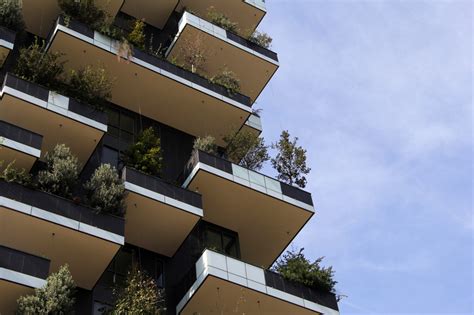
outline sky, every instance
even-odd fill
[[[293,243],[296,247],[304,247],[306,255],[312,259],[325,255],[324,264],[334,266],[338,292],[348,296],[340,302],[341,314],[473,314],[473,239],[472,186],[473,54],[473,2],[460,0],[403,1],[393,0],[267,0],[267,15],[259,28],[274,38],[272,49],[279,54],[280,68],[254,107],[262,109],[264,136],[268,144],[276,140],[282,129],[288,129],[308,151],[309,164],[312,169],[307,188],[313,195],[317,213]],[[268,165],[264,171],[275,174]]]

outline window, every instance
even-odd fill
[[[214,226],[207,223],[204,228],[203,239],[205,249],[206,248],[220,252],[228,256],[240,259],[240,253],[239,248],[238,237],[237,233]]]
[[[113,108],[107,108],[106,110],[108,118],[108,134],[119,139],[123,143],[127,145],[132,144],[135,140],[136,129],[135,126],[135,120],[132,115],[120,110]]]

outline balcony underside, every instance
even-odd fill
[[[0,46],[0,68],[2,67],[11,50],[9,48],[2,46]]]
[[[162,0],[158,1],[142,0],[134,0],[132,1],[125,1],[124,5],[122,6],[121,11],[125,13],[138,19],[144,19],[146,23],[147,23],[162,30],[165,25],[177,4],[178,0]]]
[[[171,205],[157,200],[153,198],[129,191],[126,201],[127,205],[127,209],[125,229],[125,236],[128,243],[132,244],[169,257],[173,256],[176,251],[189,234],[202,215],[197,214]],[[177,205],[180,202],[174,201]],[[148,192],[144,194],[150,195]]]
[[[221,73],[224,68],[233,71],[240,82],[241,93],[250,97],[252,101],[255,101],[272,77],[278,68],[278,62],[257,53],[249,49],[243,48],[234,42],[224,37],[219,37],[213,34],[210,30],[202,28],[198,28],[194,25],[187,23],[182,30],[168,54],[167,59],[170,60],[176,59],[179,63],[183,63],[184,59],[183,55],[189,50],[188,46],[196,45],[201,42],[202,48],[206,61],[202,68],[208,77],[212,77]],[[190,19],[196,18],[188,13],[184,16]],[[196,26],[200,23],[196,21]]]
[[[24,285],[20,283],[12,282],[11,281],[2,279],[0,275],[0,313],[3,314],[14,314],[16,310],[17,306],[17,301],[20,296],[28,295],[34,293],[34,288]],[[0,274],[2,273],[1,267],[0,269]]]
[[[8,144],[7,139],[4,139],[2,145],[2,137],[0,137],[0,161],[3,161],[3,165],[0,165],[0,170],[4,169],[8,164],[14,161],[14,167],[18,169],[25,169],[28,173],[36,161],[39,157],[39,150],[35,150],[38,152],[38,155],[31,154],[34,149],[32,147],[30,152],[23,150],[15,149],[5,145]]]
[[[64,52],[67,60],[66,69],[76,69],[82,66],[100,64],[106,68],[110,76],[115,78],[112,101],[118,105],[163,123],[194,136],[214,135],[219,145],[224,145],[222,137],[241,127],[250,115],[250,108],[244,108],[244,105],[234,105],[223,100],[224,97],[214,92],[202,92],[203,88],[156,67],[152,70],[147,66],[143,66],[144,62],[134,57],[129,63],[124,61],[118,62],[117,55],[103,48],[99,48],[96,40],[93,44],[59,30],[52,41],[49,50]]]
[[[204,281],[181,312],[180,315],[206,314],[232,314],[236,313],[250,315],[294,314],[303,315],[314,315],[319,313],[279,299],[261,292],[244,287],[238,284],[209,274]]]
[[[60,13],[60,9],[58,5],[58,0],[22,0],[22,11],[27,31],[44,38],[46,38],[48,34],[54,25],[57,18]],[[108,15],[112,18],[114,18],[125,0],[96,0],[95,3],[102,8],[104,8]]]
[[[204,219],[205,220],[232,230],[238,232],[242,259],[252,264],[268,267],[274,262],[314,213],[301,208],[246,186],[237,183],[207,171],[199,169],[187,186],[188,190],[197,191],[203,196]]]
[[[250,35],[255,30],[267,12],[263,9],[249,3],[252,1],[240,0],[198,0],[200,1],[192,0],[180,0],[176,10],[180,11],[184,9],[184,8],[206,19],[210,8],[213,7],[216,13],[221,13],[228,17],[233,23],[238,23],[239,33],[242,35]]]
[[[20,92],[10,94],[4,93],[0,103],[0,119],[15,125],[37,133],[43,136],[43,141],[41,149],[43,156],[47,152],[52,150],[56,144],[65,144],[70,147],[72,151],[83,165],[87,162],[105,132],[85,124],[78,121],[57,113],[51,110],[33,103],[31,101],[42,103],[42,101]]]
[[[14,205],[17,209],[8,208],[4,206],[0,206],[0,244],[21,250],[41,257],[45,257],[51,260],[50,272],[56,272],[62,264],[68,264],[74,280],[79,287],[91,290],[120,247],[119,244],[67,227],[74,224],[74,220],[59,216],[39,209],[33,208],[34,215],[24,213],[25,205],[16,207],[14,202],[2,200],[6,203]]]

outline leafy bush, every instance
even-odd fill
[[[333,279],[334,275],[334,272],[331,267],[323,268],[320,265],[324,257],[319,258],[313,262],[310,262],[303,254],[304,247],[298,251],[292,250],[287,251],[277,262],[273,270],[277,272],[290,281],[294,281],[305,285],[309,287],[328,292],[334,293],[336,283],[338,282]]]
[[[269,148],[265,144],[263,138],[257,136],[249,130],[243,129],[237,133],[232,135],[227,135],[222,139],[227,143],[226,150],[226,157],[232,162],[252,170],[260,170],[263,166],[264,163],[270,159],[267,150]]]
[[[104,104],[104,102],[112,97],[112,88],[113,82],[109,77],[107,71],[100,65],[94,67],[89,65],[78,70],[71,70],[66,93],[71,97],[75,98],[93,106],[100,107]]]
[[[256,31],[247,39],[252,42],[264,48],[270,48],[273,40],[268,34],[263,32]]]
[[[111,314],[150,314],[164,314],[165,309],[164,306],[165,299],[164,294],[164,290],[158,288],[155,281],[145,273],[136,267],[132,267],[131,271],[128,272],[124,287],[114,289],[114,295],[117,297]]]
[[[44,40],[39,41],[36,37],[35,41],[28,47],[21,48],[14,73],[18,76],[26,80],[55,89],[60,85],[58,78],[63,73],[65,61],[59,61],[63,54],[58,52],[46,52],[45,49],[46,45]]]
[[[32,177],[24,168],[20,169],[18,169],[14,167],[15,161],[12,161],[5,167],[0,175],[0,179],[1,179],[7,182],[12,182],[27,186],[31,186],[32,184]],[[3,165],[3,161],[0,161],[0,169],[1,169]]]
[[[18,32],[24,30],[25,24],[23,18],[22,11],[19,0],[2,0],[0,3],[0,26],[13,30]]]
[[[285,130],[280,134],[280,140],[276,143],[272,144],[272,148],[277,150],[278,152],[276,157],[271,159],[272,164],[279,174],[277,178],[291,185],[295,184],[302,188],[306,186],[307,181],[305,175],[307,174],[312,170],[306,166],[306,150],[296,144],[298,139],[295,137],[291,142],[289,132]]]
[[[183,62],[182,68],[204,76],[205,72],[204,67],[207,61],[206,54],[206,46],[203,39],[202,35],[198,35],[190,38],[185,38],[184,44],[180,46],[178,60]]]
[[[236,94],[240,92],[240,81],[236,76],[234,72],[227,69],[225,69],[219,74],[218,74],[211,78],[211,82],[222,86],[225,87],[230,94]]]
[[[101,8],[96,5],[94,0],[58,0],[59,7],[62,10],[64,14],[73,18],[78,21],[88,25],[95,30],[99,30],[107,24],[107,20],[108,16],[105,10]]]
[[[126,194],[125,187],[122,180],[119,176],[117,170],[109,164],[101,164],[94,172],[89,180],[84,185],[87,197],[87,204],[98,211],[98,213],[107,213],[115,215],[122,216],[125,214],[126,206],[124,201]]]
[[[131,44],[140,49],[143,50],[145,49],[145,35],[144,33],[145,25],[144,21],[140,19],[136,19],[133,24],[132,31],[128,34],[127,39]]]
[[[72,196],[73,190],[78,181],[78,178],[80,167],[77,157],[73,155],[69,147],[63,144],[57,144],[52,152],[47,152],[45,156],[46,166],[46,170],[41,170],[37,176],[38,185],[41,190],[68,198]]]
[[[208,20],[212,23],[226,30],[235,33],[239,32],[238,31],[238,23],[232,22],[227,16],[222,13],[216,11],[214,7],[210,7],[208,10],[207,17],[208,15]]]
[[[217,146],[215,142],[215,138],[212,136],[208,135],[208,136],[196,138],[193,145],[193,149],[198,150],[200,150],[210,154],[216,154],[217,152]]]
[[[162,156],[160,138],[156,134],[153,128],[149,127],[142,132],[139,136],[136,143],[133,144],[128,150],[124,152],[123,158],[124,164],[150,175],[160,175],[162,167]]]
[[[53,314],[70,314],[73,309],[75,299],[74,298],[75,285],[67,265],[65,265],[60,268],[58,272],[52,274],[47,278],[46,285],[43,287],[35,289],[35,293],[33,295],[23,296],[19,298],[17,302],[18,304],[17,314],[38,314],[42,315]]]

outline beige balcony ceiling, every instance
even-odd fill
[[[122,7],[121,11],[125,13],[138,19],[143,19],[147,23],[157,28],[162,29],[165,25],[177,4],[178,0],[126,0]]]

